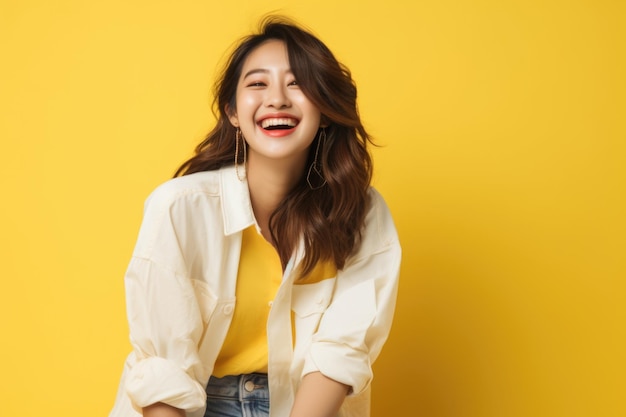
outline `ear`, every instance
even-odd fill
[[[239,122],[236,111],[233,112],[229,104],[225,104],[225,111],[231,124],[235,127],[239,127]]]
[[[331,124],[330,120],[326,116],[322,114],[320,120],[320,128],[326,128]]]

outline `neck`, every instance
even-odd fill
[[[291,189],[296,185],[302,175],[304,167],[304,162],[295,163],[288,161],[271,160],[269,161],[258,155],[249,155],[248,164],[246,171],[252,206],[253,211],[258,224],[265,239],[272,243],[269,227],[269,220],[271,215],[283,200]]]

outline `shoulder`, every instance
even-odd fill
[[[150,194],[146,200],[145,205],[146,209],[150,208],[155,209],[170,207],[180,202],[199,197],[218,197],[220,193],[219,171],[204,171],[171,179],[157,186]]]
[[[391,212],[386,202],[381,194],[374,188],[370,186],[369,193],[369,205],[365,223],[365,232],[376,235],[377,237],[386,241],[391,240],[397,240],[397,235]]]
[[[182,247],[188,254],[190,245],[199,246],[204,234],[198,232],[218,229],[222,223],[221,211],[219,207],[219,175],[217,171],[207,171],[174,178],[167,181],[154,189],[145,202],[140,230],[134,253],[136,256],[148,259],[168,259],[170,263],[178,262],[171,258],[182,251]]]
[[[357,256],[366,256],[370,254],[396,248],[399,249],[399,241],[397,231],[390,210],[383,197],[375,188],[370,187],[369,192],[369,196],[368,209],[363,229],[360,247]]]

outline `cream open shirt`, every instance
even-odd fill
[[[125,277],[130,338],[134,349],[127,359],[116,401],[110,417],[137,417],[142,407],[161,401],[187,411],[187,417],[202,417],[206,398],[204,390],[229,327],[234,309],[237,272],[243,229],[255,223],[246,182],[239,181],[232,166],[216,171],[202,172],[173,179],[158,187],[146,201],[144,218],[133,255]],[[369,207],[361,246],[334,278],[311,284],[292,285],[302,253],[297,251],[286,267],[281,285],[272,304],[267,326],[269,349],[268,371],[271,400],[270,417],[288,417],[299,382],[305,374],[316,371],[353,388],[338,414],[342,417],[369,417],[369,389],[372,376],[371,367],[389,333],[394,311],[401,254],[398,238],[391,216],[381,196],[371,188]],[[293,310],[296,338],[293,344],[291,320]]]

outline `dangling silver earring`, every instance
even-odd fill
[[[243,182],[246,178],[245,171],[243,177],[239,171],[239,143],[241,139],[243,149],[243,164],[245,169],[247,158],[247,153],[245,140],[240,129],[241,128],[237,128],[236,133],[236,145],[234,161],[236,174],[239,181]]]
[[[325,128],[322,128],[319,135],[314,157],[314,160],[310,166],[307,175],[306,179],[310,189],[315,190],[322,188],[327,182],[322,173],[323,169],[322,164],[320,159],[319,161],[319,153],[322,142],[325,142],[326,138]]]

